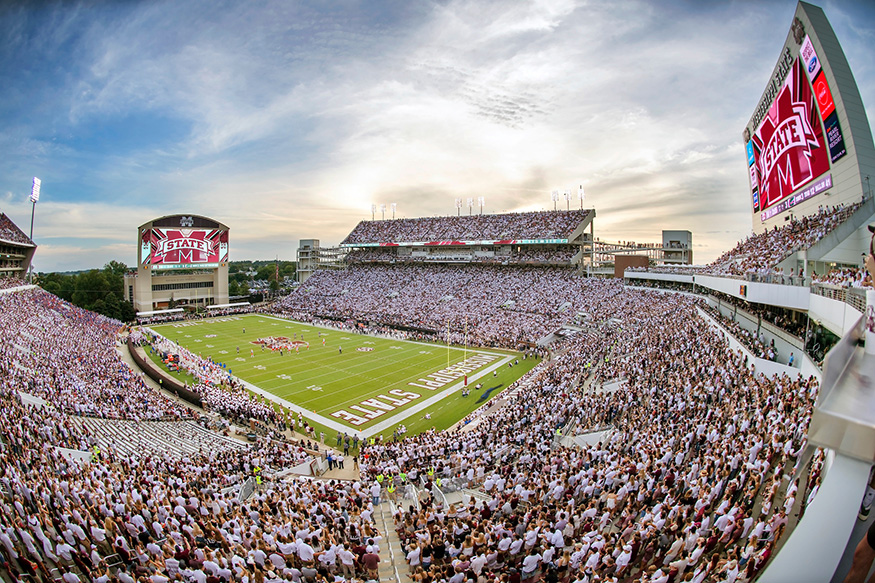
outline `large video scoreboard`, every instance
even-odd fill
[[[759,232],[782,222],[792,208],[802,215],[812,214],[820,206],[859,201],[865,192],[863,178],[875,170],[875,155],[871,133],[859,93],[846,59],[822,10],[800,1],[786,41],[772,76],[744,132],[744,138],[749,176],[754,231]]]
[[[144,230],[141,242],[142,265],[150,265],[154,269],[174,269],[213,268],[228,260],[228,231],[219,229],[154,228]]]

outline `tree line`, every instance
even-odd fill
[[[82,308],[125,322],[134,320],[136,316],[133,304],[126,300],[124,289],[124,275],[128,270],[126,264],[112,260],[99,270],[95,269],[72,274],[58,273],[39,273],[37,284],[45,290]]]
[[[125,322],[134,321],[136,314],[133,304],[127,300],[124,288],[124,274],[130,270],[126,264],[113,260],[100,269],[95,269],[74,273],[38,273],[37,280],[38,285],[47,291],[82,308]],[[279,288],[279,284],[276,280],[276,261],[238,261],[229,263],[229,296],[248,296],[250,292],[248,283],[250,279],[270,281],[270,287],[275,290]],[[293,277],[295,273],[295,263],[287,261],[278,263],[280,280],[285,276]],[[248,274],[254,270],[253,276]]]

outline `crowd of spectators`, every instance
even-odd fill
[[[776,266],[794,252],[811,247],[845,221],[864,203],[862,201],[854,204],[819,208],[818,212],[808,216],[794,217],[781,228],[776,226],[764,232],[747,237],[707,266],[701,267],[666,266],[654,269],[640,268],[630,268],[629,271],[653,271],[667,273],[694,275],[698,273],[728,276],[746,277],[752,279],[764,279],[770,283],[780,283],[800,285],[803,280],[802,273],[791,270],[786,271]],[[853,286],[855,282],[862,282],[863,274],[858,270],[854,270],[854,277],[847,285]],[[842,282],[847,279],[841,275]]]
[[[373,510],[358,483],[323,482],[300,479],[268,482],[244,503],[237,499],[240,483],[272,466],[283,467],[300,457],[283,444],[264,441],[251,449],[210,452],[182,459],[155,455],[127,458],[109,451],[94,450],[93,438],[71,424],[65,414],[48,404],[40,409],[23,405],[16,391],[4,385],[0,389],[0,416],[7,430],[4,435],[5,447],[0,450],[2,494],[0,509],[0,573],[18,582],[26,574],[33,580],[107,583],[111,581],[163,583],[170,581],[300,581],[303,575],[313,582],[332,571],[365,574],[366,554],[378,552],[381,538],[373,522]],[[81,465],[63,456],[55,446],[94,451],[91,460]]]
[[[394,443],[371,445],[363,451],[369,472],[460,481],[485,493],[487,501],[448,507],[435,500],[396,515],[396,528],[407,546],[410,569],[414,581],[496,581],[518,571],[523,581],[542,574],[545,581],[750,581],[764,568],[802,495],[800,480],[790,480],[805,444],[805,433],[818,389],[815,379],[761,377],[717,335],[704,326],[690,298],[669,295],[656,301],[648,292],[618,291],[613,300],[621,325],[600,327],[598,335],[580,335],[563,355],[540,368],[507,407],[458,432],[430,432]],[[577,448],[557,446],[557,432],[570,425],[579,433],[609,427],[613,433],[598,443]],[[626,381],[620,390],[599,392],[600,381],[619,378]]]
[[[794,218],[781,228],[775,227],[762,233],[750,236],[722,255],[710,265],[712,273],[730,275],[767,274],[785,258],[796,251],[808,248],[824,237],[847,219],[861,206],[862,201],[847,206],[821,207],[816,214]]]
[[[245,480],[268,475],[311,458],[304,447],[266,438],[243,450],[210,451],[184,457],[157,454],[125,456],[111,446],[98,449],[96,436],[70,420],[70,414],[141,420],[192,417],[191,411],[145,386],[126,366],[114,348],[120,323],[75,307],[37,288],[0,295],[0,420],[5,428],[0,449],[0,578],[18,582],[26,574],[36,581],[150,582],[187,581],[279,581],[322,580],[332,572],[354,573],[363,580],[378,557],[380,537],[373,520],[373,509],[359,483],[318,482],[302,479],[266,481],[247,503],[237,501],[239,487]],[[90,461],[76,462],[64,455],[58,446],[90,454]],[[24,405],[22,393],[45,399],[44,405]]]
[[[190,311],[184,311],[137,316],[137,323],[143,325],[147,325],[174,321],[193,320],[241,314],[250,313],[252,309],[251,303],[245,305],[205,310],[200,312]]]
[[[522,247],[518,252],[514,251],[509,259],[510,262],[517,262],[524,263],[528,262],[569,264],[574,256],[579,250],[579,248],[566,247],[562,248],[553,248],[537,246],[535,247]]]
[[[354,265],[344,270],[318,271],[295,293],[283,298],[272,306],[272,311],[294,315],[371,322],[384,326],[399,326],[429,332],[444,340],[449,325],[451,342],[473,344],[514,348],[529,345],[573,319],[579,311],[589,312],[604,309],[606,299],[598,291],[606,288],[611,295],[618,289],[602,280],[577,277],[571,270],[557,267],[500,267],[484,265],[438,265],[430,266],[408,265]]]
[[[0,240],[23,245],[33,245],[33,243],[27,235],[8,217],[4,213],[0,213]]]
[[[751,315],[771,324],[800,339],[805,336],[807,321],[807,316],[794,310],[748,302],[730,295],[710,290],[709,295],[725,304],[733,305]],[[678,282],[658,280],[632,280],[631,286],[687,292],[692,292],[692,285]],[[755,343],[747,346],[760,357],[765,358],[756,348]],[[770,346],[768,352],[774,352],[774,346]]]
[[[177,311],[179,312],[164,313],[145,315],[137,315],[137,323],[141,325],[146,325],[180,321],[187,319],[185,311]]]
[[[0,277],[0,290],[13,288],[26,285],[25,281],[19,278],[13,277]]]
[[[812,283],[825,284],[835,286],[845,289],[850,288],[870,288],[875,287],[875,283],[872,277],[865,268],[857,268],[846,267],[842,268],[834,268],[824,274],[816,274],[812,275]]]
[[[120,322],[79,308],[37,287],[12,293],[0,294],[0,328],[3,332],[0,345],[0,377],[5,386],[12,386],[50,401],[63,410],[76,414],[110,418],[153,419],[184,416],[188,411],[148,387],[139,374],[130,369],[117,350],[118,341],[117,334],[122,327]]]
[[[520,265],[531,263],[557,265],[569,265],[575,254],[579,251],[578,247],[567,246],[558,248],[542,246],[525,246],[508,254],[500,253],[476,253],[470,249],[451,248],[441,248],[441,252],[433,252],[426,254],[398,254],[394,248],[369,248],[353,250],[346,256],[347,264],[366,263],[420,263],[463,262],[485,264]]]
[[[624,288],[619,281],[575,277],[568,268],[365,264],[338,271],[317,271],[299,291],[273,304],[272,311],[363,331],[360,321],[392,334],[395,326],[457,342],[489,346],[526,346],[580,316],[586,327],[526,375],[505,407],[467,419],[462,430],[430,431],[395,442],[371,443],[362,450],[363,481],[342,483],[297,479],[267,482],[246,503],[237,500],[237,489],[247,479],[306,459],[306,450],[269,438],[247,451],[208,452],[184,458],[157,455],[129,457],[95,449],[94,436],[69,422],[69,414],[143,420],[189,417],[192,411],[150,389],[121,359],[116,348],[120,322],[79,309],[37,288],[0,295],[0,419],[9,430],[0,449],[0,569],[16,581],[24,574],[45,582],[60,574],[65,582],[121,583],[319,582],[376,578],[382,537],[373,520],[382,489],[375,476],[423,478],[434,491],[447,479],[481,490],[484,500],[445,506],[438,495],[396,513],[395,527],[406,548],[411,577],[415,582],[484,583],[537,580],[583,582],[752,581],[767,564],[792,516],[803,510],[819,474],[796,474],[818,388],[815,379],[758,376],[748,361],[701,321],[694,298]],[[586,211],[430,219],[362,222],[346,241],[459,238],[558,237],[585,218]],[[177,355],[194,374],[207,407],[232,418],[273,417],[217,366],[146,332],[136,340]],[[725,258],[725,264],[756,271],[773,260],[751,256],[777,257],[778,238],[767,238]],[[792,247],[838,223],[841,213],[824,212],[780,237]],[[560,438],[570,426],[578,433],[607,431],[599,442],[572,446]],[[57,446],[94,453],[81,467],[61,454]],[[19,391],[44,398],[48,403],[40,408],[23,405]]]
[[[701,306],[714,318],[716,322],[737,340],[743,344],[754,356],[763,359],[775,361],[777,355],[774,345],[774,340],[768,346],[754,333],[744,328],[734,320],[723,316],[717,309],[713,308],[706,304]]]
[[[542,211],[515,213],[399,219],[360,222],[341,244],[448,241],[459,240],[501,240],[555,238],[567,238],[589,214],[591,210],[570,210],[566,211]]]

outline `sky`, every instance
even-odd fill
[[[550,209],[552,191],[586,191],[586,206],[596,208],[595,235],[604,240],[658,241],[663,228],[692,230],[696,263],[710,261],[751,232],[747,170],[741,136],[776,63],[796,8],[795,0],[767,2],[508,0],[291,1],[131,0],[123,2],[7,2],[0,4],[0,208],[27,233],[30,225],[32,176],[43,180],[34,226],[36,272],[99,268],[111,259],[136,264],[136,226],[166,214],[201,214],[230,226],[231,259],[294,259],[299,239],[319,238],[323,245],[337,245],[376,205],[396,203],[398,218],[456,214],[455,199],[484,197],[486,213]],[[875,2],[820,2],[843,47],[871,120],[875,119]]]

